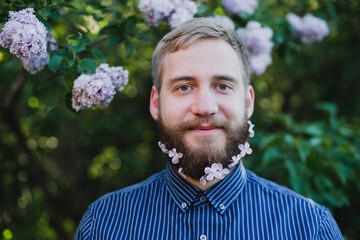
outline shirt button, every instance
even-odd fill
[[[200,195],[200,201],[204,203],[205,201],[206,203],[207,199],[203,194],[201,197]]]
[[[184,209],[188,206],[187,205],[186,203],[182,203],[181,207],[182,205],[182,209],[183,207]]]
[[[203,235],[200,236],[200,240],[207,240],[207,236],[203,234]]]
[[[225,205],[224,204],[220,204],[220,206],[219,206],[221,210],[225,209]]]

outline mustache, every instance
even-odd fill
[[[226,121],[221,121],[216,119],[212,117],[206,117],[202,118],[198,118],[194,120],[184,122],[180,124],[177,128],[181,131],[191,130],[195,129],[199,127],[203,124],[205,124],[205,123],[211,127],[218,128],[224,128],[222,129],[227,130],[230,128],[230,124]]]

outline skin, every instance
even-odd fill
[[[150,112],[153,118],[157,121],[160,113],[163,121],[173,126],[177,126],[183,122],[192,121],[198,118],[206,119],[206,117],[211,117],[217,120],[229,122],[233,127],[238,126],[246,119],[250,118],[253,112],[254,106],[254,92],[252,86],[246,87],[242,78],[242,69],[239,58],[236,53],[228,43],[220,39],[201,39],[196,41],[186,48],[173,53],[168,53],[165,58],[162,79],[162,87],[160,93],[153,85],[150,98]],[[197,128],[186,131],[183,137],[186,147],[196,151],[201,151],[205,149],[224,149],[226,142],[226,133],[223,129],[214,127],[205,120]],[[200,189],[204,190],[208,189],[221,180],[216,179],[210,182],[205,185],[201,185],[198,179],[185,179],[189,182]]]

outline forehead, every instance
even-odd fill
[[[167,80],[177,77],[184,74],[195,77],[200,76],[225,75],[230,75],[237,80],[242,81],[242,66],[240,62],[239,57],[233,48],[226,41],[219,39],[200,39],[195,41],[185,48],[178,50],[178,51],[166,54],[163,64],[162,81],[166,84]]]

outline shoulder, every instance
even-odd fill
[[[115,222],[119,222],[126,219],[120,216],[129,215],[133,215],[131,211],[136,211],[135,205],[139,205],[146,206],[142,203],[153,196],[155,192],[164,191],[164,180],[165,172],[164,170],[151,176],[147,179],[134,185],[112,192],[106,194],[95,201],[89,206],[82,218],[75,234],[74,239],[92,239],[94,232],[98,234],[106,234],[109,232],[115,231],[117,229],[110,229],[109,226],[102,223]]]

